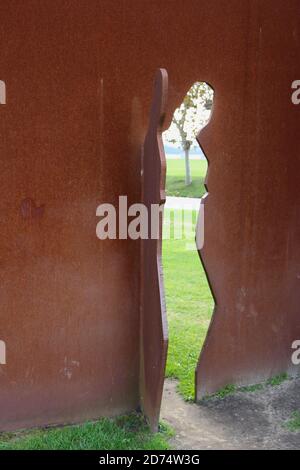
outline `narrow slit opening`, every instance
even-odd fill
[[[195,239],[197,222],[200,208],[201,198],[206,194],[205,179],[208,166],[208,162],[196,139],[201,129],[207,125],[212,112],[214,93],[213,89],[205,82],[195,82],[188,91],[181,104],[175,111],[169,129],[164,132],[163,139],[167,162],[166,189],[166,202],[164,216],[163,245],[163,264],[169,332],[169,347],[166,371],[166,377],[178,380],[178,390],[186,400],[195,400],[195,371],[200,352],[204,343],[214,308],[214,301],[204,269],[200,260]]]

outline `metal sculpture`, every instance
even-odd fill
[[[141,201],[141,151],[147,129],[154,71],[163,66],[168,70],[170,85],[166,110],[167,122],[193,82],[204,80],[215,89],[214,108],[211,122],[198,138],[209,160],[208,196],[205,202],[205,238],[201,254],[216,301],[216,308],[197,370],[197,399],[229,383],[242,384],[253,383],[285,371],[296,374],[298,368],[291,360],[293,342],[300,338],[299,306],[300,238],[300,164],[299,103],[292,101],[293,86],[299,79],[300,29],[299,0],[199,0],[106,2],[98,0],[79,2],[44,0],[1,0],[0,78],[2,83],[0,110],[0,207],[1,213],[0,248],[0,340],[6,354],[0,360],[0,430],[80,421],[101,416],[125,413],[138,408],[142,397],[145,412],[156,427],[161,389],[161,374],[166,341],[159,339],[156,363],[160,365],[153,385],[140,375],[141,351],[149,351],[146,338],[141,346],[141,296],[151,294],[148,287],[142,292],[141,273],[145,268],[141,258],[141,241],[126,239],[98,240],[95,233],[97,207],[102,203],[118,204],[119,195],[127,195],[129,204]],[[155,170],[147,188],[159,186]],[[154,292],[158,292],[157,271],[153,269]],[[154,318],[163,310],[156,300]],[[151,246],[154,264],[158,252]]]
[[[168,339],[164,288],[162,268],[162,243],[163,205],[165,201],[165,190],[166,162],[162,138],[162,132],[166,114],[168,78],[165,69],[159,69],[156,74],[149,126],[143,149],[142,184],[143,202],[148,211],[148,238],[142,241],[141,324],[141,402],[143,410],[149,421],[152,430],[157,430],[163,388]],[[157,208],[161,208],[158,213]]]

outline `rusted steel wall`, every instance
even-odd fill
[[[206,182],[209,194],[205,202],[205,244],[201,253],[216,301],[216,307],[196,373],[197,399],[230,383],[241,385],[256,383],[282,372],[296,373],[299,369],[291,362],[292,342],[300,337],[299,301],[300,297],[300,135],[299,130],[300,107],[291,102],[291,83],[300,76],[300,3],[293,1],[251,1],[242,3],[245,8],[240,17],[240,39],[231,41],[230,55],[231,71],[223,72],[223,79],[209,74],[209,80],[215,88],[215,106],[211,122],[198,138],[209,159],[210,165]],[[227,39],[222,42],[223,55],[228,59]]]
[[[216,91],[212,121],[199,138],[210,161],[208,184],[209,194],[205,209],[205,246],[202,254],[218,306],[198,368],[198,397],[227,383],[253,382],[290,368],[291,341],[300,337],[299,316],[300,214],[299,169],[299,108],[291,103],[291,82],[300,78],[299,53],[299,30],[300,6],[298,0],[129,0],[122,2],[103,0],[25,0],[2,0],[0,4],[0,79],[6,82],[6,105],[0,105],[0,182],[2,223],[0,233],[0,337],[7,345],[7,365],[1,365],[0,383],[1,429],[74,421],[131,410],[139,405],[140,242],[125,240],[98,240],[95,234],[97,206],[102,202],[117,203],[119,194],[128,194],[128,204],[141,199],[140,156],[147,127],[154,72],[161,67],[168,69],[170,84],[168,119],[194,81],[208,81]]]

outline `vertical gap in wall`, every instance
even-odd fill
[[[213,89],[205,82],[196,82],[190,89],[179,108],[175,110],[170,128],[163,134],[164,145],[167,161],[166,200],[164,219],[163,260],[165,285],[169,332],[169,347],[166,376],[178,379],[179,383],[179,390],[185,399],[193,400],[195,387],[195,369],[201,348],[205,339],[213,310],[214,303],[204,270],[199,258],[195,241],[195,233],[201,198],[206,192],[204,183],[208,164],[206,159],[196,140],[197,133],[207,124],[210,117],[213,101]]]

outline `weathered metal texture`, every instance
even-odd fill
[[[243,2],[246,9],[243,16],[247,19],[240,43],[233,41],[231,51],[235,55],[231,79],[225,73],[223,83],[210,74],[209,80],[215,88],[215,99],[211,122],[199,135],[199,140],[209,160],[209,168],[206,181],[208,195],[205,199],[205,242],[200,254],[207,272],[216,305],[205,343],[196,369],[196,395],[197,399],[228,384],[245,385],[259,382],[282,372],[297,373],[300,369],[291,361],[293,340],[300,338],[299,302],[300,298],[300,136],[299,129],[300,108],[291,102],[291,84],[300,74],[300,4],[296,2]],[[284,23],[290,23],[289,31],[279,35]]]
[[[148,211],[148,238],[142,241],[142,275],[141,292],[142,297],[141,304],[141,400],[142,408],[149,421],[152,430],[157,430],[163,388],[168,339],[163,277],[162,268],[162,243],[163,205],[165,201],[165,188],[166,162],[162,138],[162,133],[166,112],[168,79],[166,70],[160,69],[156,73],[149,126],[143,147],[142,186],[142,200]]]
[[[132,119],[133,131],[127,125],[134,91],[122,86],[117,68],[118,30],[112,20],[114,7],[110,1],[103,16],[104,2],[36,1],[0,1],[0,77],[6,84],[6,105],[0,105],[0,211],[1,215],[0,248],[0,339],[5,341],[7,352],[6,365],[0,365],[0,429],[6,430],[40,425],[76,422],[101,416],[111,416],[136,409],[139,404],[139,242],[128,240],[99,240],[96,236],[96,209],[99,204],[108,202],[118,206],[118,194],[127,194],[129,204],[140,199],[140,151],[135,153],[130,139],[138,129]],[[118,28],[122,20],[117,17]]]
[[[168,69],[170,84],[167,111],[168,121],[194,81],[207,81],[216,90],[212,120],[199,139],[210,161],[208,184],[209,194],[205,208],[205,243],[202,255],[217,303],[217,307],[198,369],[198,397],[229,383],[251,383],[290,368],[291,341],[300,337],[299,312],[300,220],[300,144],[299,121],[300,107],[291,103],[291,82],[300,78],[300,8],[298,0],[128,0],[124,2],[105,0],[26,0],[2,0],[0,4],[0,79],[6,83],[6,105],[0,104],[0,204],[1,212],[0,249],[0,340],[6,340],[8,364],[0,366],[0,429],[74,421],[132,410],[139,405],[140,357],[140,242],[129,240],[98,240],[95,235],[97,206],[102,202],[118,203],[119,194],[128,194],[128,204],[141,200],[140,155],[147,128],[154,71],[161,67]]]

